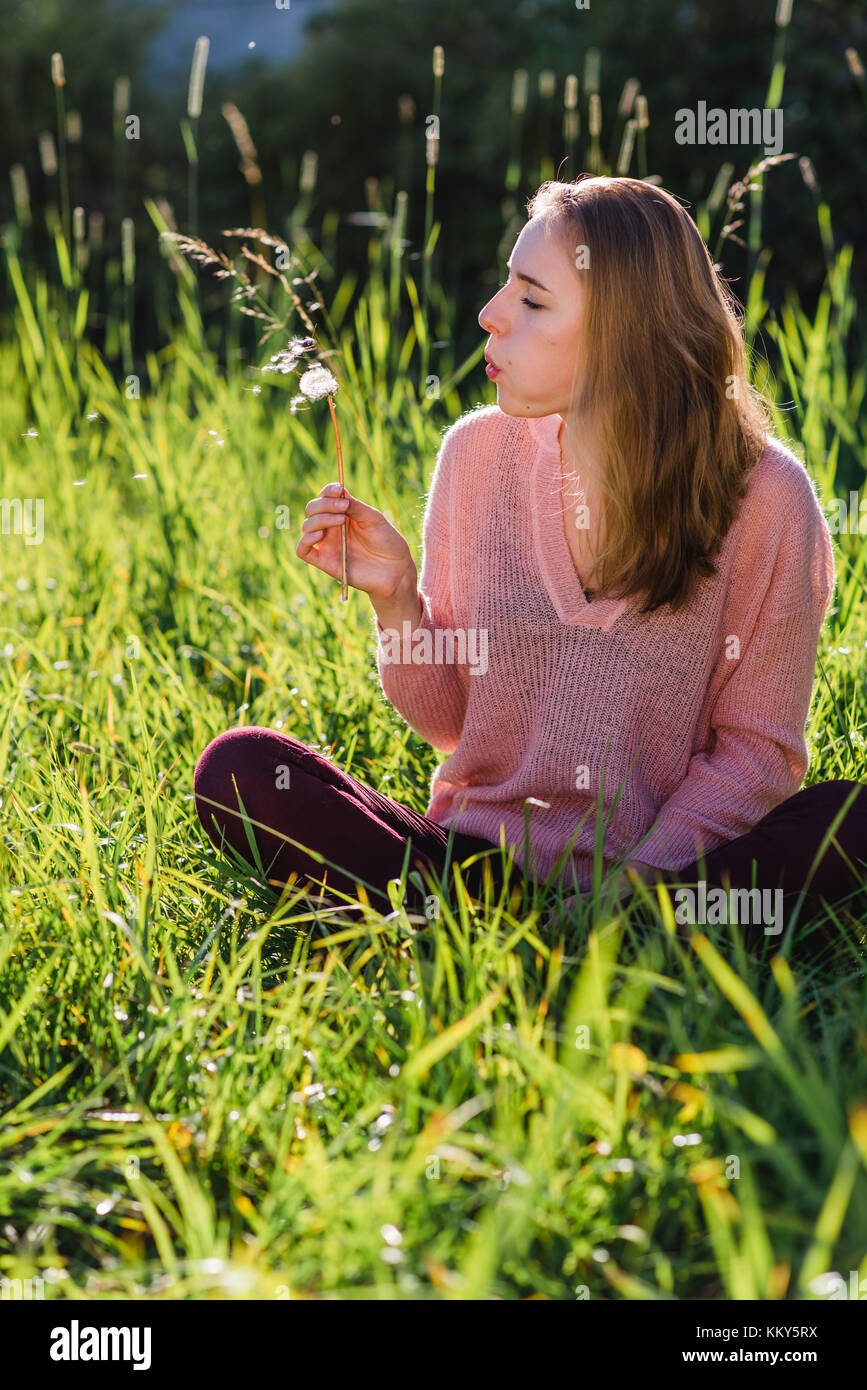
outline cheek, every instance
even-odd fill
[[[571,373],[572,353],[571,347],[564,343],[562,336],[545,329],[540,328],[535,335],[534,352],[540,364],[551,379],[559,381]]]
[[[576,367],[580,362],[580,336],[571,330],[559,333],[549,331],[544,334],[544,352],[551,365],[552,374],[570,380]]]

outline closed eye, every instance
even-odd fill
[[[531,309],[541,309],[545,307],[533,301],[526,296],[522,297],[520,302],[524,304]],[[502,282],[498,288],[502,288],[507,282]]]

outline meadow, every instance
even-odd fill
[[[306,500],[337,476],[331,423],[324,405],[298,410],[238,354],[242,321],[226,287],[228,351],[223,365],[202,323],[198,275],[171,241],[176,301],[161,348],[134,359],[124,287],[135,283],[134,261],[117,266],[117,295],[102,349],[88,335],[87,289],[60,218],[53,227],[56,262],[40,266],[7,226],[4,257],[14,302],[0,338],[0,442],[5,496],[0,587],[0,1272],[6,1281],[35,1279],[44,1298],[793,1300],[826,1298],[867,1277],[867,1044],[863,928],[856,902],[831,903],[821,919],[806,913],[755,954],[736,925],[701,926],[682,939],[664,887],[618,907],[597,870],[593,895],[553,929],[562,895],[537,889],[472,898],[457,863],[437,888],[433,918],[407,913],[400,882],[388,916],[359,901],[330,910],[295,886],[276,898],[215,853],[193,813],[193,767],[209,739],[232,725],[271,725],[305,741],[369,784],[423,811],[437,755],[385,703],[376,674],[371,606],[295,557]],[[429,273],[435,223],[420,268],[407,265],[379,229],[371,233],[369,278],[357,284],[300,232],[291,244],[322,296],[319,332],[342,385],[336,401],[350,490],[390,514],[419,556],[424,497],[443,428],[477,401],[494,399],[478,350],[460,363],[449,357],[455,310]],[[828,207],[818,202],[817,232],[827,252],[828,284],[809,315],[793,290],[779,313],[762,296],[768,254],[758,245],[745,308],[756,382],[775,399],[777,426],[811,471],[829,515],[853,482],[840,461],[865,458],[865,362],[856,359],[850,249],[835,247]],[[863,539],[854,527],[837,535],[838,593],[820,640],[807,781],[864,777],[866,620]],[[271,273],[258,267],[257,296],[279,318],[291,303]],[[233,266],[250,268],[242,243],[271,265],[274,248],[248,235],[227,244]],[[29,535],[10,499],[43,500],[44,535]],[[725,220],[724,187],[697,214],[704,236]],[[772,160],[748,188],[752,235]],[[139,234],[168,230],[158,205]],[[276,332],[256,362],[284,345]]]

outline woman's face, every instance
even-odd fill
[[[485,354],[499,370],[494,380],[497,390],[497,404],[504,413],[513,416],[540,417],[555,413],[567,417],[576,390],[578,358],[586,292],[577,269],[583,259],[577,247],[574,267],[556,236],[547,237],[541,219],[530,219],[517,238],[509,263],[511,277],[479,314],[480,327],[491,335]],[[529,283],[520,276],[526,276],[537,283]]]

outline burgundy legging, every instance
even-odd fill
[[[445,827],[369,787],[299,741],[274,729],[253,726],[228,730],[215,738],[198,758],[194,782],[196,812],[216,847],[228,844],[255,868],[255,856],[247,837],[236,792],[253,825],[251,829],[267,880],[276,888],[290,880],[326,893],[329,885],[356,901],[358,882],[366,886],[372,906],[391,911],[385,884],[400,877],[407,844],[411,842],[407,874],[423,866],[439,881],[452,835],[450,864],[487,850],[464,874],[464,882],[479,897],[487,863],[497,892],[503,881],[500,849],[487,840]],[[806,886],[805,904],[817,904],[821,896],[833,903],[867,883],[867,785],[839,780],[813,784],[779,804],[749,832],[718,848],[685,869],[656,872],[665,883],[690,884],[703,878],[708,886],[784,889],[787,901],[800,892],[827,830],[850,796],[854,798]],[[423,903],[408,877],[407,898],[415,907]],[[513,864],[511,882],[523,882],[519,866]],[[319,862],[307,850],[324,856]],[[840,851],[853,865],[851,873]]]

